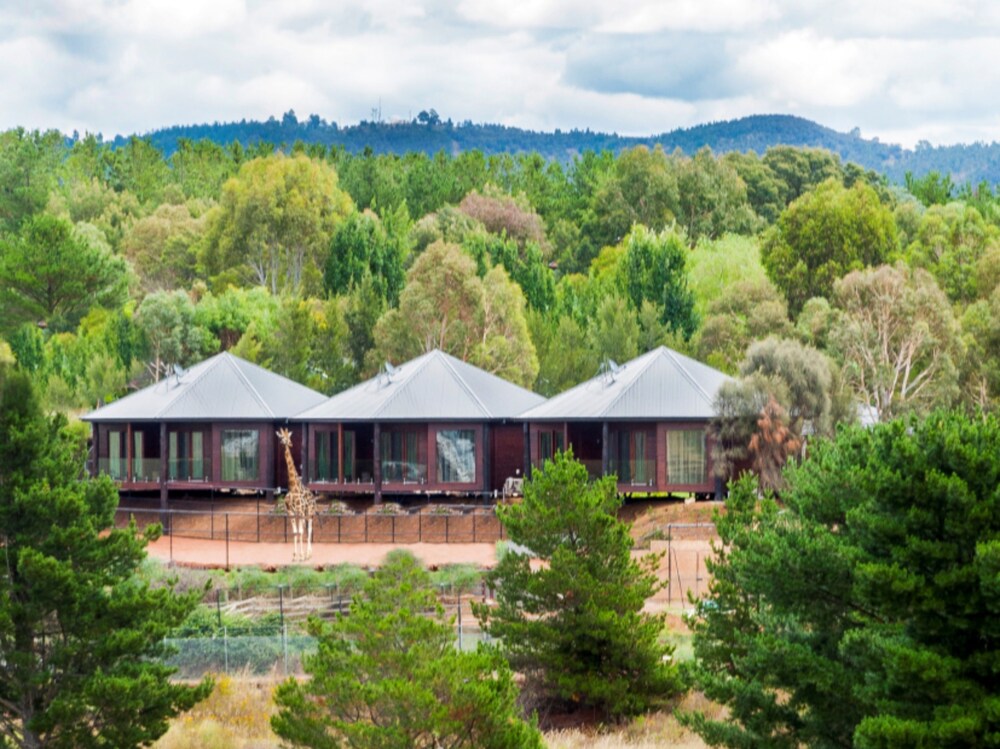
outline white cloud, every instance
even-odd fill
[[[819,0],[806,4],[791,0],[560,0],[373,0],[331,3],[324,0],[39,0],[0,6],[0,126],[102,130],[106,135],[145,131],[170,124],[269,116],[293,109],[302,117],[313,112],[344,124],[368,117],[381,98],[384,116],[409,117],[428,106],[457,121],[468,119],[546,129],[575,127],[644,134],[755,113],[790,112],[843,130],[858,125],[865,135],[914,142],[1000,139],[1000,120],[990,94],[1000,86],[1000,70],[992,64],[1000,38],[1000,5],[986,0]]]

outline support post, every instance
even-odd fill
[[[492,473],[491,430],[489,424],[484,424],[483,429],[482,451],[483,481],[482,487],[485,496],[489,495],[492,485]]]
[[[608,475],[609,471],[609,432],[609,422],[605,421],[602,424],[602,443],[601,454],[602,466],[601,464],[602,477]]]
[[[525,479],[530,479],[532,467],[531,460],[530,424],[526,421],[523,425],[523,435],[524,469],[523,474]]]
[[[308,438],[307,423],[304,422],[301,427],[301,456],[300,475],[303,486],[308,484],[310,478],[309,471],[309,445]]]
[[[165,533],[169,534],[171,533],[169,516],[167,512],[168,508],[168,490],[167,486],[168,476],[168,431],[166,422],[160,422],[160,502],[161,514],[160,521]]]
[[[373,467],[374,489],[374,504],[380,504],[382,500],[382,483],[381,460],[381,433],[380,424],[376,422],[373,427]]]

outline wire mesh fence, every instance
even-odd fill
[[[313,543],[493,543],[506,538],[504,529],[492,506],[438,505],[387,511],[378,508],[352,514],[336,514],[320,511],[313,518]],[[131,502],[118,508],[116,519],[118,525],[123,526],[133,518],[140,527],[159,522],[167,535],[208,540],[224,540],[228,542],[289,542],[292,537],[292,525],[288,514],[276,511],[274,504],[262,503],[248,509],[233,509],[213,503],[207,506],[160,508]]]

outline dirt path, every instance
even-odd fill
[[[313,556],[308,562],[308,566],[325,566],[348,563],[364,566],[378,566],[390,550],[404,547],[429,566],[463,563],[486,567],[496,564],[495,544],[390,544],[364,543],[359,544],[313,544]],[[187,566],[208,567],[225,567],[227,563],[227,542],[175,537],[162,537],[148,547],[149,554],[153,557]],[[292,544],[244,542],[229,542],[228,547],[228,563],[230,567],[249,566],[278,567],[292,565]]]

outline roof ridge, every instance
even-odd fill
[[[674,363],[677,368],[685,379],[700,392],[708,405],[713,406],[714,400],[697,380],[691,374],[678,358],[678,353],[662,345],[661,348],[664,352]]]
[[[468,385],[462,376],[458,373],[450,360],[452,357],[436,349],[442,355],[442,359],[457,379],[463,389],[480,408],[483,414],[487,418],[492,418],[493,414],[486,406],[479,397]],[[467,364],[464,360],[462,363]],[[456,361],[460,361],[456,357]]]
[[[240,380],[242,381],[258,404],[262,406],[265,412],[269,414],[272,418],[276,418],[274,412],[236,362],[244,360],[238,358],[226,351],[219,354],[235,371]],[[252,362],[245,362],[254,366]]]
[[[606,406],[602,415],[607,415],[615,406],[635,384],[638,379],[651,365],[656,358],[650,355],[648,360],[644,365],[640,367],[627,387],[623,388],[619,394],[612,399]],[[622,368],[627,367],[629,363],[628,361]],[[654,352],[647,352],[646,356]],[[635,363],[634,358],[630,363]],[[594,379],[601,376],[597,375]]]
[[[411,360],[400,367],[404,367],[408,364],[419,362],[419,366],[415,367],[410,374],[406,376],[404,382],[399,384],[406,384],[422,370],[427,365],[431,358],[430,355],[433,352],[427,352],[415,360]],[[376,418],[397,398],[402,390],[402,387],[396,389],[388,398],[383,401],[374,414]],[[380,375],[377,373],[374,379],[376,383]],[[392,383],[391,376],[388,382]],[[423,359],[422,363],[419,359]]]

